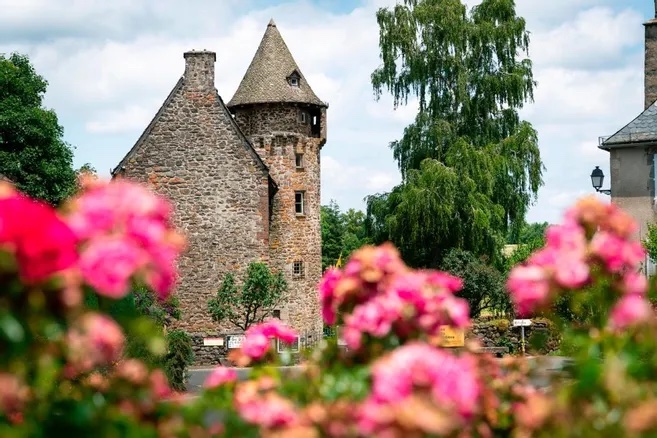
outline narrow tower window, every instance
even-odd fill
[[[295,165],[297,169],[303,169],[304,166],[303,161],[303,154],[299,153],[296,153],[295,156]]]
[[[308,119],[307,113],[303,111],[300,111],[299,114],[299,122],[303,123],[303,124],[307,123]]]
[[[293,273],[295,277],[303,277],[304,273],[304,268],[303,261],[298,260],[293,262]]]
[[[296,193],[295,191],[295,211],[296,215],[304,215],[305,213],[305,192],[301,191],[297,191]]]

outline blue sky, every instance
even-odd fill
[[[414,104],[394,110],[389,95],[376,102],[368,78],[378,63],[378,30],[374,16],[377,8],[394,4],[395,0],[195,0],[192,8],[184,0],[117,0],[110,2],[99,0],[0,0],[0,52],[27,52],[40,73],[50,82],[45,104],[57,110],[67,141],[76,147],[75,165],[89,162],[106,176],[135,142],[184,70],[183,52],[192,48],[217,51],[216,85],[223,99],[229,101],[254,53],[269,20],[272,16],[306,77],[318,96],[329,103],[328,140],[322,154],[322,201],[334,199],[343,207],[364,208],[363,196],[388,190],[399,181],[399,174],[388,146],[414,117]],[[535,221],[559,221],[562,211],[579,197],[592,191],[588,174],[597,164],[609,175],[608,155],[597,148],[598,136],[611,135],[643,110],[643,22],[654,14],[652,0],[516,0],[518,12],[526,17],[532,40],[530,50],[538,83],[534,103],[526,106],[521,114],[538,129],[543,160],[547,168],[544,185],[528,219]]]

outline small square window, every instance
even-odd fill
[[[293,273],[295,277],[302,277],[304,274],[304,266],[302,261],[294,261],[293,266]]]
[[[281,311],[277,309],[275,310],[273,310],[272,315],[274,318],[279,319],[280,319],[281,315]]]
[[[289,82],[291,86],[295,87],[299,87],[299,78],[295,77],[290,77]]]
[[[301,191],[297,191],[299,192],[295,192],[295,211],[296,215],[304,215],[305,213],[305,193]]]
[[[300,169],[304,167],[303,162],[303,154],[298,153],[296,154],[295,155],[295,165],[297,169]]]

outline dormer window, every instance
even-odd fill
[[[288,79],[288,83],[293,87],[299,87],[301,78],[298,72],[294,71],[287,79]]]

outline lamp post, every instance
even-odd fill
[[[597,165],[590,175],[593,188],[598,192],[604,194],[611,195],[611,189],[601,189],[604,179],[604,175],[603,171]]]

